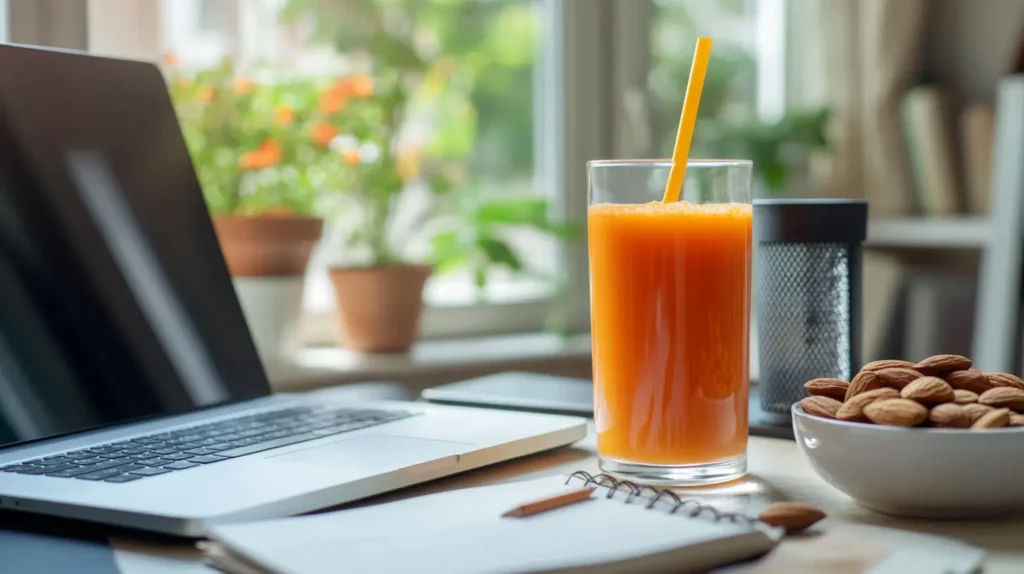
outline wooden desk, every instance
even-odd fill
[[[768,503],[781,500],[795,500],[815,504],[826,511],[830,517],[819,528],[826,533],[850,524],[877,525],[956,538],[989,550],[986,574],[1018,574],[1024,571],[1024,517],[992,521],[960,521],[946,522],[911,520],[888,517],[860,507],[848,497],[831,487],[817,476],[791,440],[751,437],[749,445],[750,479],[724,486],[704,488],[697,491],[711,504],[733,510],[738,509],[753,513]],[[442,491],[568,473],[577,470],[597,471],[595,438],[592,432],[587,438],[574,446],[486,468],[378,497],[359,504],[372,504]],[[137,553],[155,553],[176,557],[184,565],[199,558],[190,548],[158,548],[124,540],[111,541],[116,548]],[[145,566],[143,560],[128,564],[118,556],[123,574],[155,572]],[[732,572],[776,572],[762,564],[728,570]],[[180,572],[201,573],[194,562]]]

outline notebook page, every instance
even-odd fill
[[[502,513],[520,504],[565,491],[565,477],[550,477],[528,481],[462,490],[316,516],[215,528],[213,538],[275,572],[311,574],[345,571],[403,572],[416,571],[475,572],[528,572],[601,564],[731,538],[748,539],[733,545],[742,558],[751,554],[750,546],[765,551],[773,545],[769,537],[744,525],[690,519],[602,498],[598,488],[593,499],[526,518],[501,518]]]

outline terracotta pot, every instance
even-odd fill
[[[432,266],[396,265],[371,268],[348,268],[334,267],[329,270],[337,301],[338,335],[341,343],[347,348],[362,352],[403,352],[408,350],[417,339],[422,305],[422,294],[425,282],[432,272]]]
[[[234,216],[214,216],[213,221],[231,276],[240,277],[291,276],[304,274],[312,251],[322,235],[323,220],[319,218],[293,217]]]

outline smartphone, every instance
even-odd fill
[[[593,385],[591,380],[522,372],[504,372],[449,384],[425,390],[420,394],[423,399],[436,403],[472,406],[591,417],[593,413]]]
[[[589,417],[593,417],[593,385],[590,379],[571,378],[524,372],[504,372],[449,384],[425,390],[421,394],[422,399],[435,403],[470,406]],[[793,439],[792,422],[772,420],[760,408],[757,386],[753,386],[750,393],[750,422],[749,433],[753,436],[761,436]]]

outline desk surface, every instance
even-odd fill
[[[1024,573],[1024,517],[992,521],[959,521],[947,522],[910,520],[888,517],[860,507],[847,496],[832,488],[817,476],[792,441],[752,437],[749,444],[749,480],[723,487],[711,487],[700,490],[700,496],[707,497],[709,503],[733,509],[739,508],[752,512],[772,501],[793,500],[815,504],[826,511],[830,518],[820,526],[826,532],[850,523],[884,526],[956,538],[989,550],[985,573]],[[595,440],[592,432],[585,440],[573,446],[448,478],[376,498],[362,504],[372,504],[440,491],[567,473],[576,470],[596,471]],[[156,546],[123,539],[111,540],[121,572],[125,574],[164,574],[212,572],[198,564],[198,553],[189,547]],[[755,566],[739,570],[755,572],[769,571]]]

